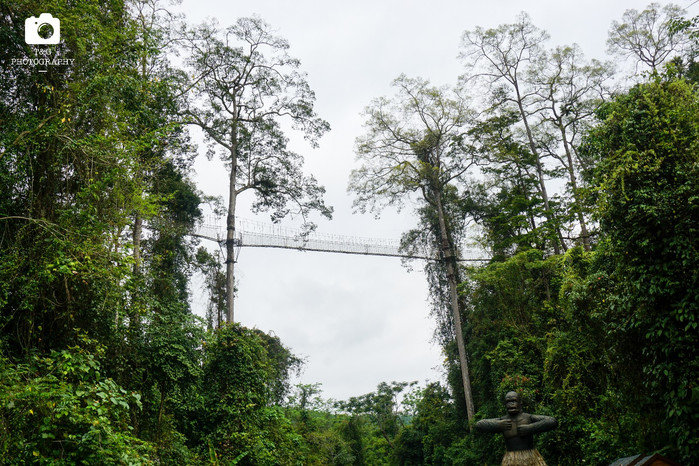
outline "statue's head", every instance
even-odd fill
[[[520,396],[517,392],[511,391],[506,394],[504,399],[507,412],[511,415],[515,415],[521,413],[521,400]]]

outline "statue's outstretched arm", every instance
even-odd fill
[[[479,431],[483,432],[496,433],[502,432],[507,429],[502,420],[497,418],[491,419],[486,419],[478,421],[475,425],[475,428]]]
[[[552,417],[548,416],[538,415],[530,415],[530,423],[525,425],[519,426],[518,430],[521,435],[528,435],[540,433],[555,429],[557,428],[558,424],[556,419]]]

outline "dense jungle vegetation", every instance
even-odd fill
[[[476,407],[470,421],[502,415],[501,396],[513,388],[523,395],[526,411],[557,417],[559,429],[538,436],[537,446],[550,465],[604,465],[623,456],[657,451],[683,464],[699,464],[699,108],[696,22],[676,7],[653,4],[642,11],[630,10],[610,29],[609,50],[638,62],[638,76],[622,76],[608,63],[585,59],[577,46],[548,48],[546,35],[522,13],[513,24],[465,32],[462,45],[464,73],[456,87],[434,87],[425,79],[401,76],[394,83],[396,94],[367,104],[367,133],[356,140],[359,165],[349,181],[359,210],[376,210],[414,196],[419,226],[403,236],[405,250],[440,249],[442,257],[426,266],[438,342],[445,353],[446,380],[421,386],[411,382],[382,382],[373,392],[342,401],[324,400],[319,386],[290,384],[302,362],[275,336],[234,323],[226,266],[191,237],[208,200],[188,178],[196,150],[187,133],[192,124],[205,130],[211,150],[241,169],[232,175],[232,192],[250,189],[258,196],[256,208],[280,219],[289,212],[288,203],[329,216],[321,186],[301,172],[300,158],[288,150],[278,117],[288,114],[311,141],[329,129],[313,112],[313,96],[282,39],[268,36],[269,27],[259,18],[240,19],[229,31],[241,44],[225,46],[214,26],[184,27],[152,0],[0,1],[0,464],[499,465],[502,439],[470,431],[468,400]],[[42,10],[61,18],[61,43],[48,48],[60,64],[41,74],[15,60],[38,57],[24,39],[24,20]],[[469,268],[455,259],[473,224],[480,228],[479,242],[493,254],[489,264]],[[188,285],[193,273],[204,274],[211,300],[207,319],[197,318],[190,307]],[[286,67],[284,72],[247,74],[254,63]],[[258,96],[279,97],[274,108],[256,107]],[[167,60],[178,47],[183,57],[182,69]],[[229,111],[227,91],[247,113]],[[461,369],[466,361],[470,374],[469,396]],[[479,97],[467,105],[462,96],[471,90]]]

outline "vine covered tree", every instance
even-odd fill
[[[601,251],[612,266],[610,277],[615,285],[604,316],[615,340],[627,344],[629,359],[639,361],[644,376],[643,383],[654,408],[667,440],[689,465],[696,462],[699,443],[697,397],[699,393],[696,383],[699,373],[699,332],[699,244],[696,233],[699,226],[698,142],[699,138],[699,99],[696,88],[681,79],[657,77],[649,82],[636,86],[606,107],[601,115],[604,120],[588,136],[586,149],[597,155],[598,159],[591,182],[597,187],[597,202],[600,227],[606,238]]]
[[[256,193],[253,211],[271,211],[272,221],[278,221],[289,214],[301,215],[308,232],[316,226],[308,220],[309,212],[316,211],[330,219],[333,210],[323,202],[324,188],[311,176],[303,175],[303,157],[288,148],[288,139],[282,125],[288,121],[293,129],[300,131],[315,148],[319,137],[329,130],[329,124],[317,116],[313,107],[315,97],[303,73],[299,72],[300,61],[288,55],[288,41],[269,33],[271,27],[260,18],[240,18],[233,26],[222,30],[210,23],[186,32],[185,38],[189,51],[188,63],[194,77],[188,89],[193,92],[190,105],[183,113],[185,121],[202,129],[209,143],[209,157],[218,153],[230,169],[226,245],[226,320],[232,323],[234,316],[234,250],[236,206],[238,196],[247,190]]]

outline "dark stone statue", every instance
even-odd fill
[[[505,405],[508,415],[498,418],[478,421],[474,427],[479,431],[493,433],[503,433],[507,451],[502,461],[501,466],[546,466],[544,459],[534,447],[533,435],[539,433],[555,429],[558,422],[553,417],[523,413],[521,407],[521,400],[518,393],[512,391],[505,394]]]

